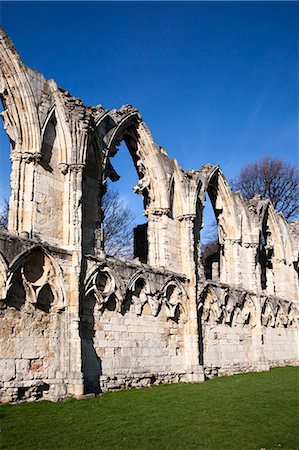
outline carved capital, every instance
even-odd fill
[[[257,248],[259,244],[259,243],[254,242],[252,243],[246,242],[244,245],[245,248],[257,249]]]
[[[160,216],[164,215],[169,216],[170,214],[170,209],[168,208],[158,208],[150,207],[146,209],[145,214],[147,216]]]
[[[186,214],[178,216],[178,220],[182,222],[183,221],[189,222],[193,222],[196,218],[196,214]]]
[[[84,164],[78,163],[76,164],[70,164],[69,167],[70,171],[73,172],[78,173],[83,172],[84,166],[85,168]]]
[[[23,151],[13,151],[11,154],[10,159],[12,163],[16,161],[25,161],[25,163],[38,163],[42,158],[42,154],[39,152],[31,153],[33,152]]]
[[[58,165],[60,172],[64,175],[68,172],[69,166],[68,164],[64,163],[59,163]]]
[[[38,163],[42,158],[42,154],[38,152],[34,153],[29,152],[25,152],[22,154],[22,158],[25,162],[26,163]]]
[[[237,245],[241,244],[241,240],[240,238],[238,239],[233,239],[225,237],[224,236],[224,241],[227,243],[232,244],[230,245],[239,244]]]
[[[11,164],[12,163],[17,161],[21,161],[22,160],[22,156],[21,152],[16,151],[12,151],[10,157]]]

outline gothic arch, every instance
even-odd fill
[[[267,206],[264,210],[261,218],[259,231],[260,235],[259,253],[261,276],[261,288],[270,294],[274,294],[280,296],[286,296],[291,300],[297,300],[298,293],[297,280],[297,274],[294,265],[294,258],[292,244],[292,240],[287,222],[283,216],[275,210],[271,202],[268,202]]]
[[[2,116],[6,130],[14,149],[20,152],[31,155],[39,154],[41,141],[39,123],[39,119],[31,85],[26,69],[22,63],[11,41],[1,27],[0,30],[0,94],[5,110]]]
[[[212,322],[221,323],[223,316],[223,306],[219,298],[219,292],[217,292],[217,288],[212,285],[208,284],[203,289],[200,294],[200,302],[197,309],[201,310],[201,317],[204,322]]]
[[[32,304],[38,304],[40,296],[44,293],[46,285],[49,293],[51,290],[51,304],[48,309],[53,305],[58,310],[65,308],[65,298],[62,275],[62,272],[59,266],[46,249],[41,246],[35,246],[14,258],[9,267],[7,282],[7,298],[10,302],[9,295],[13,291],[15,282],[18,286],[18,291],[23,290],[25,297],[21,303],[28,302]],[[12,298],[12,304],[15,302]],[[22,299],[19,299],[19,304]]]
[[[58,89],[56,84],[53,80],[49,80],[48,82],[53,98],[54,102],[52,106],[49,111],[45,121],[42,127],[42,135],[44,136],[45,131],[48,123],[54,115],[56,120],[56,129],[59,145],[59,162],[60,170],[65,173],[68,165],[72,163],[72,139],[70,131],[69,120],[66,113],[65,103],[61,93]]]
[[[279,305],[275,302],[269,298],[266,298],[262,307],[261,316],[261,321],[262,325],[267,326],[275,327],[276,318]]]
[[[109,130],[103,139],[106,149],[103,165],[103,178],[102,182],[104,183],[107,176],[107,171],[110,157],[115,152],[115,148],[124,139],[130,153],[138,175],[139,181],[135,188],[135,192],[143,194],[145,202],[145,208],[148,213],[153,212],[169,212],[170,208],[169,188],[170,182],[165,170],[170,163],[169,159],[164,149],[155,144],[150,132],[146,125],[141,120],[140,112],[129,106],[124,106],[118,111],[113,111],[108,115],[102,116],[100,120],[110,118],[111,124],[114,123],[114,127]],[[100,124],[96,124],[98,128]]]
[[[127,286],[127,290],[128,290],[132,291],[136,289],[138,282],[142,281],[144,284],[144,286],[146,294],[153,294],[155,291],[153,286],[151,282],[146,278],[146,274],[142,271],[137,271],[131,278]]]
[[[253,300],[247,293],[244,297],[239,319],[240,319],[241,323],[242,326],[247,325],[253,328],[257,325],[258,320],[257,315],[257,310]]]
[[[117,311],[120,312],[122,305],[122,300],[124,292],[124,287],[121,282],[118,276],[107,266],[103,267],[97,264],[88,271],[86,275],[84,284],[85,288],[84,296],[86,297],[90,294],[94,295],[98,305],[101,309],[105,305],[112,296],[114,297]]]
[[[181,313],[185,315],[187,314],[187,295],[185,290],[181,283],[175,278],[172,277],[168,280],[167,280],[162,289],[163,301],[166,307],[167,317],[173,319]]]
[[[146,277],[146,275],[139,271],[135,273],[129,282],[127,288],[127,295],[131,300],[135,307],[135,313],[140,316],[143,312],[144,307],[147,303],[149,305],[152,315],[156,316],[159,313],[160,303],[156,295],[156,293],[152,284]]]
[[[194,192],[192,210],[195,216],[194,225],[194,231],[195,247],[198,253],[196,257],[198,274],[199,278],[218,280],[225,283],[240,284],[240,272],[237,267],[240,256],[240,246],[242,239],[242,219],[238,210],[237,199],[239,198],[231,190],[225,177],[218,166],[204,165],[200,171],[198,177],[196,190]],[[203,227],[203,215],[206,204],[207,194],[209,196],[216,220],[217,224],[218,242],[215,248],[215,252],[203,260],[199,243],[200,241],[200,232]]]
[[[236,240],[241,238],[240,233],[240,219],[237,210],[234,195],[230,188],[228,183],[219,166],[217,166],[209,173],[205,183],[198,189],[198,197],[201,194],[200,189],[205,193],[201,196],[205,199],[207,194],[209,195],[215,214],[218,224],[218,229],[222,229],[219,238],[226,238]]]

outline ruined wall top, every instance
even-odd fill
[[[257,197],[246,202],[240,193],[232,191],[219,166],[205,164],[198,170],[183,170],[176,161],[169,158],[164,148],[156,144],[139,111],[130,105],[125,105],[118,109],[106,109],[101,106],[85,106],[82,101],[56,85],[55,80],[46,80],[44,76],[24,65],[4,29],[0,29],[0,96],[5,110],[1,114],[11,145],[11,160],[12,164],[9,233],[48,243],[66,250],[97,255],[103,250],[103,220],[101,200],[107,188],[106,179],[117,180],[118,176],[113,166],[113,159],[122,140],[126,143],[136,169],[139,181],[133,189],[144,197],[144,213],[148,219],[147,239],[148,243],[148,263],[155,267],[166,268],[186,275],[192,280],[201,279],[200,231],[203,226],[203,210],[208,194],[217,219],[219,243],[221,248],[219,263],[221,267],[220,281],[253,289],[262,289],[257,278],[267,279],[268,294],[298,299],[297,271],[298,257],[298,222],[289,225],[281,214],[277,213],[270,202]]]

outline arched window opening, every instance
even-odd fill
[[[8,293],[6,302],[8,306],[12,307],[18,310],[20,310],[23,305],[25,304],[26,296],[25,290],[23,284],[22,278],[20,273],[18,273],[14,278],[11,288],[10,288]]]
[[[49,312],[52,304],[53,304],[54,300],[54,296],[49,284],[45,284],[40,291],[37,299],[36,308],[41,310],[47,313]]]
[[[141,196],[134,193],[134,188],[138,183],[139,179],[136,170],[138,163],[130,144],[125,144],[125,137],[115,152],[110,155],[107,177],[107,190],[102,199],[102,205],[104,216],[104,249],[108,255],[118,257],[123,257],[127,259],[139,258],[141,262],[147,263],[147,221],[143,214],[144,206]]]
[[[9,202],[10,192],[10,181],[11,165],[10,158],[11,144],[7,134],[4,127],[3,121],[4,120],[0,119],[0,181],[0,229],[7,229],[8,225]],[[3,105],[0,100],[0,104],[1,114],[4,110]]]
[[[83,244],[86,253],[90,253],[92,254],[98,250],[101,250],[102,235],[101,226],[101,198],[102,194],[101,189],[101,169],[100,152],[95,138],[90,144],[87,151],[86,164],[83,173],[83,187],[82,200],[83,222]]]
[[[271,276],[273,267],[272,263],[272,259],[274,250],[271,240],[271,232],[268,226],[268,213],[266,213],[263,219],[262,228],[260,232],[260,239],[259,246],[258,259],[260,267],[261,285],[262,290],[265,290],[270,287],[271,283]]]
[[[218,218],[222,211],[221,207],[217,201],[217,186],[211,182],[209,186],[204,207],[202,213],[202,226],[200,232],[201,256],[204,273],[205,278],[211,280],[218,281],[220,280],[221,262],[221,251],[222,251],[219,238],[218,225]]]
[[[55,116],[53,114],[47,125],[43,138],[42,149],[42,153],[43,157],[40,164],[46,171],[53,172],[53,163],[58,163],[58,148],[59,144],[58,141],[56,128],[57,124]]]

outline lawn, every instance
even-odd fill
[[[158,386],[136,390],[108,393],[93,399],[77,400],[72,399],[58,403],[42,401],[34,403],[1,406],[1,450],[10,449],[80,449],[84,450],[107,449],[222,449],[298,449],[298,401],[299,367],[285,367],[273,369],[269,372],[245,374],[219,378],[200,384],[179,384]]]

